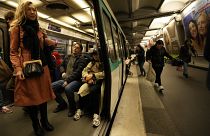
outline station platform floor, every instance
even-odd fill
[[[130,70],[133,72],[133,76],[128,76],[124,91],[121,98],[117,111],[116,116],[111,129],[110,136],[129,136],[127,135],[136,136],[210,136],[210,131],[208,127],[206,127],[210,125],[210,91],[207,90],[205,83],[207,73],[206,69],[208,68],[208,62],[207,62],[201,58],[197,58],[194,62],[190,64],[189,71],[189,78],[187,79],[183,77],[182,72],[176,71],[176,67],[166,64],[163,71],[162,76],[162,83],[164,87],[163,95],[154,88],[153,83],[149,82],[145,77],[138,77],[139,69],[137,65],[132,65]],[[146,72],[148,69],[148,64],[146,61],[145,66]],[[198,60],[202,59],[202,61]]]

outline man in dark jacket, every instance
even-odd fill
[[[143,66],[144,66],[145,60],[145,52],[143,47],[139,45],[136,47],[136,53],[139,67],[141,74],[138,76],[145,76],[146,74],[146,73]]]
[[[156,74],[155,87],[157,87],[160,93],[161,92],[163,91],[161,90],[164,90],[163,86],[161,84],[161,75],[164,65],[164,56],[165,56],[172,60],[174,58],[172,57],[168,54],[166,50],[163,46],[164,44],[162,40],[159,40],[155,42],[157,43],[149,49],[146,54],[146,59],[147,61],[151,61],[152,65],[153,68]]]
[[[65,92],[69,103],[69,111],[68,116],[73,116],[76,109],[75,104],[74,96],[74,92],[78,91],[80,87],[82,84],[81,78],[82,76],[82,71],[86,66],[88,62],[85,57],[81,54],[82,52],[82,45],[78,43],[76,43],[73,47],[73,55],[72,60],[73,58],[74,62],[71,68],[72,68],[71,73],[65,79],[56,81],[52,83],[52,87],[55,93],[56,97],[56,103],[57,101],[59,105],[57,107],[53,112],[55,113],[65,109],[67,108],[67,104],[66,102],[61,95],[62,91],[63,93],[63,88],[65,88]]]
[[[191,61],[192,52],[196,57],[196,52],[194,48],[192,47],[191,42],[192,44],[191,39],[190,41],[189,39],[185,41],[184,46],[183,46],[180,48],[179,57],[182,61],[183,59],[184,64],[183,65],[184,69],[183,72],[183,76],[186,78],[188,78],[189,74],[188,76],[188,63],[192,62]]]

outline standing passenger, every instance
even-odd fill
[[[183,46],[180,48],[179,57],[182,61],[183,59],[184,64],[183,65],[184,69],[183,72],[183,76],[186,78],[188,78],[189,74],[188,76],[188,63],[192,62],[191,61],[192,52],[196,57],[195,49],[192,47],[191,43],[192,44],[191,40],[190,39],[185,41],[184,46]]]
[[[139,45],[138,44],[136,52],[138,63],[140,70],[141,73],[140,76],[145,76],[146,74],[145,70],[143,66],[144,66],[145,58],[145,52],[143,47]]]
[[[0,46],[0,112],[3,113],[11,113],[13,112],[12,109],[11,109],[8,107],[4,105],[3,89],[5,89],[5,87],[11,77],[12,74],[11,71],[7,65],[3,60],[1,57],[2,48]]]
[[[32,124],[34,131],[37,136],[44,136],[44,129],[47,131],[53,131],[54,127],[48,122],[47,109],[47,101],[51,100],[55,98],[55,96],[51,87],[51,83],[50,74],[46,61],[45,55],[42,50],[45,42],[45,46],[56,46],[56,43],[46,38],[44,40],[44,34],[41,30],[39,26],[37,12],[37,10],[31,1],[27,1],[21,4],[20,4],[16,11],[15,15],[15,19],[12,24],[10,30],[11,28],[11,33],[10,37],[11,41],[10,48],[10,58],[13,65],[14,70],[16,74],[16,80],[14,99],[15,105],[20,106],[24,106],[28,108],[28,112],[31,120],[32,120]],[[23,61],[37,60],[35,59],[41,59],[44,71],[41,75],[37,77],[33,77],[25,78],[23,71]],[[38,115],[38,111],[40,111],[41,118],[39,121]]]
[[[155,45],[150,48],[147,52],[146,55],[146,60],[149,61],[147,60],[151,61],[152,65],[153,68],[156,74],[155,86],[158,87],[159,92],[163,92],[161,91],[164,90],[164,89],[161,83],[161,75],[164,65],[164,56],[165,56],[172,60],[174,58],[172,57],[168,54],[166,50],[163,46],[164,44],[162,40],[157,40]]]
[[[0,108],[1,112],[6,113],[11,113],[12,111],[12,109],[8,108],[10,107],[4,106],[3,105],[3,96],[2,91],[4,87],[5,89],[5,86],[1,86],[0,89],[0,102],[1,100],[0,104]],[[8,28],[8,30],[11,24],[14,19],[14,13],[13,11],[9,11],[4,15],[4,19],[6,20]],[[9,76],[10,78],[7,83],[6,86],[6,88],[13,88],[13,86],[14,86],[12,81],[13,81],[11,76]],[[3,61],[1,57],[1,51],[2,53],[1,49],[2,50],[0,47],[0,60]],[[8,64],[10,64],[9,66],[11,69],[11,63]]]
[[[4,16],[4,18],[6,21],[8,25],[8,27],[10,27],[12,23],[12,22],[14,19],[14,17],[15,15],[13,11],[8,11]]]

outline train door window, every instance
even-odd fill
[[[68,40],[57,37],[50,35],[48,35],[48,39],[49,38],[53,40],[57,41],[58,44],[57,45],[55,49],[54,48],[54,52],[58,52],[62,59],[64,59],[64,58],[67,54],[67,47],[69,43],[69,41]]]
[[[104,13],[103,16],[104,20],[103,18],[104,22],[105,32],[104,31],[106,38],[106,42],[108,50],[109,55],[111,60],[111,62],[115,62],[117,60],[116,55],[116,54],[113,42],[111,29],[111,25],[110,20],[107,15],[103,12]]]
[[[1,47],[0,53],[1,58],[3,55],[3,38],[4,40],[3,36],[3,32],[1,28],[0,31],[0,40],[1,38],[0,43],[0,49]]]
[[[119,48],[120,42],[119,44],[119,39],[116,26],[115,24],[112,24],[113,31],[114,45],[116,46],[114,46],[116,50],[116,53],[118,59],[119,57]]]
[[[119,33],[120,43],[120,47],[119,45],[120,49],[120,55],[122,58],[125,57],[124,49],[125,43],[124,38],[122,34],[123,33]]]

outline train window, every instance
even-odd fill
[[[63,59],[67,54],[67,47],[69,43],[70,42],[66,39],[64,39],[50,35],[48,35],[48,38],[53,39],[51,40],[57,41],[58,45],[57,43],[57,46],[54,50],[54,52],[58,52]]]
[[[119,33],[120,43],[121,43],[119,47],[120,47],[120,56],[121,58],[124,57],[126,56],[123,54],[125,54],[123,49],[125,45],[123,44],[125,43],[124,40],[122,33]]]
[[[119,58],[119,48],[120,44],[118,35],[116,25],[112,24],[113,31],[114,43],[116,51],[117,58]]]
[[[3,55],[3,32],[1,28],[0,30],[0,38],[1,40],[2,39],[1,41],[0,39],[0,49],[1,48],[0,52],[0,56],[2,56]]]
[[[111,28],[111,24],[109,19],[107,15],[104,13],[103,16],[105,30],[106,42],[110,58],[112,62],[115,62],[117,60],[116,55],[116,54],[113,42]]]

